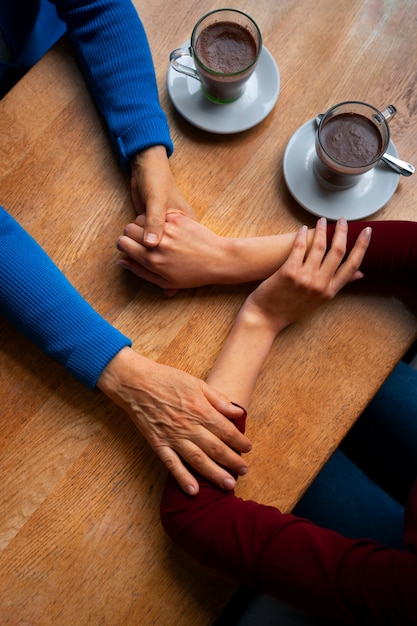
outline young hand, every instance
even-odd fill
[[[183,288],[189,288],[212,283],[224,265],[223,246],[223,239],[196,221],[180,214],[171,213],[166,216],[165,230],[159,246],[154,248],[147,248],[142,245],[144,234],[145,220],[143,215],[138,216],[134,223],[129,224],[125,227],[124,234],[118,239],[117,244],[118,249],[126,254],[128,258],[120,259],[117,263],[139,277],[155,284],[165,290]]]
[[[276,333],[287,325],[309,314],[324,303],[330,300],[347,284],[364,276],[359,269],[369,244],[371,235],[371,227],[364,228],[360,233],[348,257],[344,260],[346,252],[348,225],[344,218],[338,220],[330,248],[327,252],[326,240],[327,224],[325,218],[320,218],[317,223],[310,249],[308,245],[308,232],[306,227],[302,227],[298,232],[291,252],[287,260],[278,271],[265,281],[249,296],[245,305],[246,311],[250,311],[261,319]]]
[[[126,258],[120,259],[117,264],[139,277],[157,285],[166,291],[195,287],[210,284],[234,284],[261,280],[271,275],[287,258],[295,239],[295,233],[290,233],[259,237],[243,238],[222,237],[186,215],[169,213],[166,217],[164,234],[158,247],[150,248],[143,245],[145,219],[144,215],[138,216],[134,223],[128,224],[117,242],[118,249],[126,254]]]

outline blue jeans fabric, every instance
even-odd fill
[[[295,514],[309,519],[321,526],[335,530],[348,537],[356,539],[361,538],[368,538],[393,547],[401,548],[404,512],[404,507],[382,489],[378,484],[373,481],[344,454],[340,450],[336,450],[293,511]]]
[[[393,371],[340,446],[342,451],[371,478],[400,503],[404,504],[417,474],[417,370],[404,362],[400,362]]]

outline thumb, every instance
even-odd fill
[[[164,208],[149,204],[146,208],[146,214],[144,226],[143,241],[144,245],[148,247],[154,247],[159,245],[161,239],[164,231],[165,219],[165,212]]]

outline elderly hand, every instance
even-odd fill
[[[141,238],[141,242],[145,246],[153,247],[158,245],[164,231],[166,215],[173,211],[197,219],[193,210],[185,199],[177,186],[172,173],[165,147],[161,146],[154,146],[135,155],[131,162],[131,189],[134,206],[137,213],[145,216]]]
[[[199,492],[198,482],[185,465],[185,461],[202,475],[221,488],[228,490],[233,489],[236,481],[226,468],[238,475],[247,473],[247,466],[238,453],[247,452],[252,448],[249,439],[238,430],[230,420],[242,416],[242,410],[234,405],[222,394],[209,386],[203,381],[184,372],[149,360],[126,347],[113,358],[100,376],[97,385],[105,394],[126,411],[140,431],[185,492],[192,496]]]

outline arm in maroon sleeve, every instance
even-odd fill
[[[370,244],[361,267],[364,274],[364,280],[377,284],[417,284],[417,222],[405,221],[371,221],[369,222],[350,222],[348,234],[348,253],[352,247],[360,231],[367,226],[372,227],[372,235]],[[328,243],[330,244],[334,231],[334,225],[328,225]]]
[[[226,493],[198,476],[200,488],[198,496],[191,498],[182,493],[170,478],[167,483],[161,505],[161,519],[166,532],[178,545],[201,563],[252,587],[259,592],[265,592],[323,616],[343,623],[360,625],[387,624],[396,625],[417,624],[417,482],[412,490],[406,508],[403,549],[395,550],[365,539],[353,540],[290,514],[283,514],[276,508],[241,499],[230,493]],[[415,282],[417,262],[417,232],[415,223],[374,222],[369,224],[373,229],[372,238],[361,267],[369,279],[380,282]],[[367,224],[355,223],[349,226],[349,251],[359,233]],[[264,289],[265,298],[270,298],[276,285],[268,280],[273,289]],[[243,430],[245,417],[236,424]],[[235,338],[234,345],[239,347],[239,340]],[[245,367],[252,367],[246,358]],[[334,229],[330,227],[329,240]]]
[[[161,505],[161,519],[165,530],[173,541],[202,564],[228,575],[235,580],[330,619],[335,619],[347,624],[388,624],[394,625],[417,624],[416,586],[417,582],[417,482],[412,490],[406,510],[404,550],[394,550],[367,540],[352,540],[291,514],[283,514],[276,508],[241,499],[230,493],[225,492],[198,476],[200,491],[197,497],[186,496],[170,476],[167,482]],[[241,418],[236,424],[243,432],[245,418]]]

